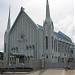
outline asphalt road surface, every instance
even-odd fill
[[[75,75],[75,70],[66,70],[62,69],[64,70],[60,69],[61,70],[53,69],[45,69],[36,71],[28,72],[9,72],[1,74],[0,75]]]

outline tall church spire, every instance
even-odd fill
[[[10,29],[10,8],[9,6],[9,11],[8,22],[7,29]]]
[[[49,18],[50,18],[50,14],[49,5],[48,0],[47,0],[46,7],[46,19]]]

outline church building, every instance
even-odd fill
[[[16,68],[17,67],[31,68],[44,67],[42,68],[46,67],[47,64],[52,63],[62,63],[64,62],[64,58],[70,59],[71,63],[72,62],[74,61],[74,57],[73,50],[74,44],[70,38],[66,35],[60,31],[55,33],[54,28],[53,22],[50,15],[49,5],[48,0],[47,0],[46,5],[46,17],[44,21],[43,25],[39,26],[41,25],[35,24],[35,23],[28,15],[24,10],[24,9],[22,6],[19,13],[16,19],[11,28],[10,27],[10,8],[9,10],[9,14],[7,28],[5,32],[4,39],[4,63],[5,67],[12,67]]]

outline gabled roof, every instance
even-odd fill
[[[26,13],[27,12],[25,12],[23,7],[21,7],[21,9],[17,17],[10,30],[10,31],[9,35],[11,33],[17,21],[23,12],[26,16],[27,16],[32,23],[35,24],[36,28],[37,26],[33,21]]]
[[[10,34],[14,27],[18,19],[22,13],[24,11],[20,11],[17,17],[10,30],[10,33],[8,34]]]
[[[59,38],[65,41],[72,42],[72,40],[66,35],[60,31],[58,33],[56,32],[53,33],[58,37],[56,38]]]
[[[42,26],[38,24],[37,23],[38,29],[43,30],[43,26]]]

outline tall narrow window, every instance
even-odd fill
[[[48,37],[46,35],[46,49],[48,49]]]
[[[52,37],[52,50],[53,48],[53,35]]]
[[[4,45],[4,50],[6,53],[6,42]]]

